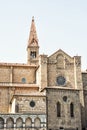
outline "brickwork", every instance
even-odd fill
[[[9,107],[9,95],[8,88],[6,88],[0,87],[0,113],[8,113]]]
[[[3,67],[5,66],[0,66],[0,82],[9,82],[10,80],[10,68],[7,66]]]
[[[36,80],[35,77],[36,79],[35,74],[35,68],[31,68],[27,67],[28,68],[24,67],[26,68],[21,67],[23,68],[17,67],[13,69],[13,82],[20,83],[24,82],[21,80],[24,78],[26,83],[35,83],[36,81]]]

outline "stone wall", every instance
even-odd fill
[[[85,113],[84,119],[85,117],[85,125],[87,129],[87,90],[85,90],[84,93],[84,99],[85,107],[83,108]]]
[[[8,88],[5,88],[0,86],[0,113],[7,113],[9,109],[9,93]]]
[[[53,130],[58,129],[62,127],[65,129],[74,129],[78,128],[78,130],[81,130],[81,110],[79,96],[79,91],[70,90],[55,88],[47,88],[46,90],[47,94],[46,92],[47,96],[47,120],[48,130]],[[60,114],[58,117],[57,114],[58,108],[57,107],[57,103],[60,103]],[[70,104],[72,103],[73,105],[73,116],[71,116]]]
[[[40,55],[39,58],[39,65],[36,76],[38,77],[36,77],[37,81],[37,82],[39,86],[40,90],[46,87],[47,87],[47,55]]]
[[[13,82],[18,83],[24,83],[22,82],[27,83],[35,83],[36,81],[36,79],[35,68],[29,68],[25,67],[27,68],[23,67],[25,68],[21,67],[15,67],[13,70]]]
[[[82,76],[83,86],[84,90],[87,90],[87,70],[86,72],[82,72]]]
[[[48,57],[48,68],[47,66],[48,70],[47,68],[48,72],[47,70],[48,76],[48,86],[57,86],[57,82],[56,80],[58,76],[63,76],[67,79],[66,80],[67,87],[75,88],[75,74],[74,70],[75,72],[74,67],[74,59],[64,53],[64,52],[60,50],[58,51],[52,55],[53,56]]]
[[[23,83],[24,85],[27,84],[35,84],[36,80],[36,69],[35,65],[34,67],[26,65],[22,65],[22,64],[20,65],[8,64],[2,63],[4,64],[0,64],[0,113],[5,113],[9,112],[9,106],[11,99],[14,94],[21,94],[19,93],[23,94],[21,93],[27,94],[25,93],[29,94],[30,90],[30,89],[26,89],[30,86],[26,86],[28,87],[25,89],[23,89]],[[32,89],[31,91],[34,91],[32,92],[36,92],[37,88],[36,89],[35,91],[34,90],[32,85]],[[16,89],[15,87],[14,83],[15,85],[16,83]],[[18,84],[18,88],[17,86]]]
[[[0,66],[0,82],[10,82],[10,67],[8,66]]]
[[[18,113],[30,113],[34,114],[37,113],[35,114],[40,113],[38,114],[42,113],[46,114],[46,97],[44,96],[40,96],[36,95],[38,96],[34,95],[36,96],[29,95],[31,96],[27,95],[23,95],[19,96],[21,95],[17,95],[13,97],[16,99],[16,103],[15,106],[17,103],[18,107]]]
[[[7,82],[22,83],[35,83],[36,81],[36,68],[35,67],[23,66],[24,65],[20,66],[13,66],[9,65],[11,66],[6,65],[2,65],[1,67],[0,65],[0,82]]]

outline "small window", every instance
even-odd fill
[[[26,83],[26,79],[24,78],[22,78],[22,83]]]
[[[60,127],[60,130],[64,130],[64,128],[62,127]]]
[[[36,58],[36,52],[35,51],[31,51],[30,55],[32,59],[33,58]]]
[[[62,127],[60,127],[60,130],[64,130],[64,128]]]
[[[33,100],[30,102],[30,106],[33,107],[35,106],[35,102]]]
[[[66,102],[67,102],[67,96],[63,96],[63,101]]]
[[[17,103],[15,106],[15,112],[18,113],[19,111],[19,105]]]
[[[72,102],[70,105],[70,116],[73,117],[74,117],[74,104]]]
[[[61,105],[58,101],[57,106],[57,117],[61,117]]]

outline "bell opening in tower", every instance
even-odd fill
[[[30,56],[32,58],[36,58],[36,52],[35,51],[31,51]]]

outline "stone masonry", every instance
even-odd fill
[[[60,49],[49,56],[45,55],[40,55],[39,52],[39,46],[37,34],[35,25],[34,18],[32,18],[28,43],[27,48],[27,63],[19,64],[21,63],[0,63],[0,129],[3,130],[58,130],[85,130],[87,127],[87,71],[83,72],[81,70],[81,58],[80,56],[76,56],[72,57],[70,56],[62,50]]]

